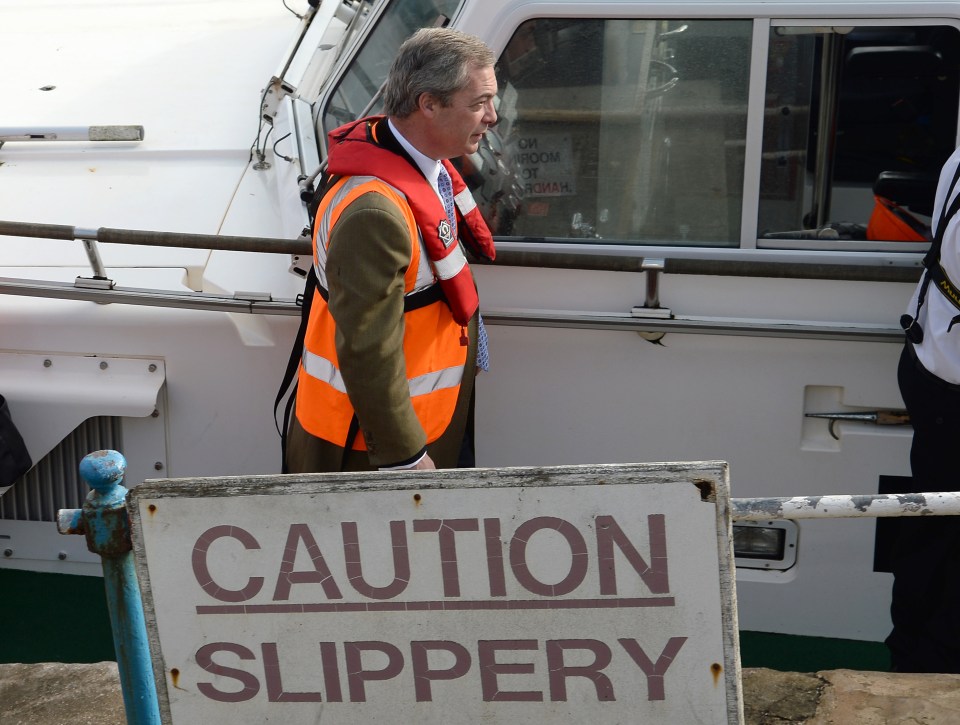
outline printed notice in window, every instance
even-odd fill
[[[525,197],[555,197],[576,195],[576,178],[574,172],[574,157],[572,140],[569,134],[540,133],[535,135],[521,136],[517,141],[514,161],[519,173]]]

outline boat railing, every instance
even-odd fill
[[[102,227],[94,229],[52,224],[0,221],[0,236],[43,238],[57,240],[78,240],[84,242],[93,272],[91,277],[77,277],[73,283],[0,277],[0,294],[93,301],[102,304],[113,303],[274,315],[300,315],[299,299],[277,299],[269,292],[236,291],[233,295],[188,291],[177,291],[120,287],[107,277],[96,249],[96,243],[125,244],[294,255],[309,259],[312,255],[312,243],[306,234],[293,239],[247,237],[122,229]],[[653,342],[668,333],[898,343],[903,341],[903,332],[892,320],[890,325],[867,323],[678,315],[660,305],[660,282],[666,274],[722,274],[714,268],[685,268],[686,259],[663,259],[658,258],[640,258],[635,265],[622,270],[644,275],[643,289],[638,291],[645,303],[620,312],[602,312],[582,310],[541,310],[483,307],[484,321],[494,325],[623,331],[636,332]],[[779,277],[783,270],[772,272],[765,267],[761,273]]]

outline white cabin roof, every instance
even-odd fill
[[[260,96],[295,36],[300,22],[279,0],[192,0],[188,2],[42,2],[10,0],[0,5],[0,87],[5,109],[0,126],[32,127],[110,125],[143,125],[143,142],[7,142],[0,150],[0,219],[91,228],[105,227],[214,234],[221,231],[225,210],[236,193],[258,131]],[[80,242],[0,237],[0,275],[16,276],[10,267],[87,266],[87,259]],[[100,244],[105,267],[148,266],[187,268],[205,265],[208,251]],[[268,229],[247,229],[244,235],[271,235]]]

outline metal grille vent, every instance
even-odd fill
[[[82,423],[55,448],[14,484],[0,499],[0,519],[24,521],[55,521],[58,508],[81,508],[89,490],[85,482],[80,479],[78,467],[83,457],[92,452],[105,449],[121,450],[122,446],[121,427],[121,417],[94,417]]]

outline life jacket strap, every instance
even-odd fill
[[[439,284],[434,284],[421,290],[410,293],[404,296],[404,314],[430,305],[445,299],[443,292]],[[329,291],[323,286],[317,283],[315,288],[325,302],[329,303]]]

